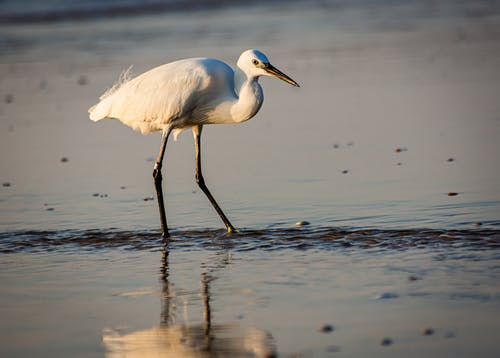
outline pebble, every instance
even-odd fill
[[[324,333],[330,333],[334,331],[334,327],[332,325],[328,324],[325,324],[319,328],[318,331]]]
[[[422,329],[421,334],[423,336],[429,336],[433,335],[435,331],[434,330],[433,328],[429,327]]]
[[[387,299],[391,299],[398,298],[399,296],[398,294],[390,292],[385,292],[376,296],[376,299],[383,300]]]
[[[408,277],[408,279],[411,283],[412,282],[422,279],[421,278],[417,276],[412,275]]]
[[[299,221],[295,223],[295,226],[304,226],[309,225],[311,224],[307,221]]]
[[[99,195],[99,193],[93,193],[92,196],[94,197],[98,197]]]
[[[142,200],[147,201],[152,201],[155,199],[152,197],[146,197]]]
[[[389,346],[393,344],[393,340],[391,338],[385,337],[387,338],[383,338],[380,343],[381,346]]]
[[[350,172],[347,170],[342,170],[342,174],[347,174]]]
[[[12,103],[14,99],[14,96],[11,94],[6,94],[4,98],[5,103]]]
[[[340,147],[339,144],[333,144],[333,148],[336,149],[338,149]]]
[[[46,211],[54,211],[54,208],[52,207],[48,207],[47,206]]]
[[[452,196],[457,196],[460,194],[457,192],[448,192],[448,194],[447,195],[451,197]]]
[[[106,194],[100,194],[100,198],[106,198],[109,196]]]
[[[455,159],[450,157],[450,158],[447,159],[447,162],[454,162]]]
[[[408,150],[406,147],[396,147],[395,149],[394,147],[394,152],[398,153],[405,152]]]
[[[88,82],[88,80],[86,76],[84,75],[80,75],[77,82],[80,85],[86,85]]]
[[[121,190],[125,190],[127,188],[125,186],[121,186],[120,188]]]
[[[60,160],[60,162],[65,163],[69,161],[70,160],[66,157],[62,157]]]
[[[5,182],[1,185],[4,187],[10,187],[11,185],[11,183],[9,182]]]

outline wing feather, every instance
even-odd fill
[[[200,101],[207,98],[202,96],[203,91],[210,85],[211,78],[201,60],[191,59],[173,62],[155,68],[121,84],[109,94],[104,94],[101,101],[89,110],[91,119],[95,121],[106,118],[117,119],[129,126],[144,133],[148,133],[153,131],[162,130],[169,126],[174,125],[176,120],[189,115]]]

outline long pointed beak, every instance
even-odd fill
[[[291,78],[270,64],[265,65],[265,71],[271,75],[276,77],[294,86],[299,87],[301,86],[295,81]]]

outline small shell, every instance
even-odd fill
[[[295,223],[295,226],[304,226],[309,225],[311,224],[307,221],[299,221]]]

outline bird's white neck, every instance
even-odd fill
[[[230,112],[233,121],[237,123],[245,121],[253,117],[259,110],[263,102],[264,97],[262,89],[258,82],[258,77],[250,77],[238,68],[236,68],[234,78],[237,97],[236,101],[232,104]]]

